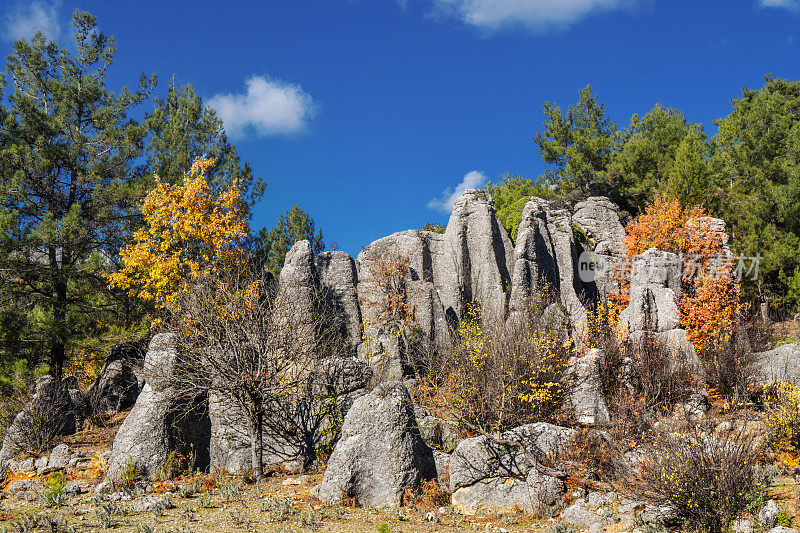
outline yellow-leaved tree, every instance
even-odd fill
[[[145,225],[134,233],[134,242],[120,251],[123,268],[107,277],[110,287],[126,290],[129,294],[154,303],[157,308],[169,309],[193,281],[204,275],[213,273],[224,261],[236,260],[242,252],[242,242],[248,233],[245,204],[235,184],[215,195],[205,176],[206,170],[214,164],[214,159],[201,158],[194,162],[182,184],[173,185],[156,180],[156,185],[147,195],[141,207]]]

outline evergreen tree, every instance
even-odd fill
[[[555,193],[553,189],[536,183],[531,179],[527,179],[522,176],[507,175],[502,177],[501,182],[496,184],[489,182],[485,185],[485,189],[492,199],[496,210],[496,216],[505,229],[512,242],[516,242],[517,235],[524,207],[532,196],[547,198],[553,197]]]
[[[714,139],[718,148],[713,159],[713,168],[724,185],[725,195],[721,204],[720,216],[730,223],[734,249],[741,254],[749,256],[762,255],[759,282],[747,284],[747,288],[758,293],[762,301],[771,300],[774,306],[788,305],[796,307],[800,302],[800,202],[800,112],[800,81],[791,81],[768,76],[763,87],[757,90],[743,88],[743,96],[732,102],[733,110],[726,118],[715,121],[719,129]]]
[[[280,216],[278,223],[272,229],[262,228],[252,244],[254,259],[256,263],[270,272],[277,278],[284,265],[286,254],[296,242],[303,240],[309,240],[313,255],[325,250],[322,231],[317,229],[313,218],[295,204],[290,210]]]
[[[146,153],[149,170],[165,183],[178,184],[190,170],[193,162],[202,157],[214,159],[216,164],[207,169],[207,179],[214,190],[218,191],[235,184],[247,202],[252,206],[263,194],[265,186],[261,178],[255,178],[249,164],[241,162],[235,146],[229,143],[222,121],[211,108],[205,107],[191,84],[178,88],[174,78],[169,82],[167,98],[155,98],[155,110],[146,117],[149,134]]]
[[[74,51],[60,47],[39,32],[30,40],[17,40],[7,62],[6,77],[9,82],[8,109],[3,109],[0,126],[0,263],[3,279],[3,297],[25,316],[25,343],[38,353],[47,354],[52,372],[59,379],[68,354],[125,317],[125,304],[109,293],[101,273],[108,269],[137,217],[131,215],[144,192],[143,170],[135,165],[142,153],[146,127],[130,118],[132,110],[147,98],[156,80],[142,75],[135,91],[124,89],[115,95],[106,86],[106,78],[115,53],[115,42],[97,29],[94,16],[77,11],[72,18],[74,29]]]
[[[679,146],[691,135],[689,142],[684,148],[683,157],[705,158],[708,152],[706,140],[701,127],[687,120],[682,112],[656,104],[643,118],[636,114],[632,116],[628,127],[621,133],[619,149],[613,154],[607,169],[597,180],[604,182],[609,196],[625,211],[631,215],[635,215],[660,192],[668,192],[668,181],[672,173]],[[691,148],[695,150],[691,155],[685,151]],[[678,183],[673,182],[672,188],[680,187]]]
[[[607,117],[604,106],[591,91],[591,87],[587,85],[579,93],[578,103],[568,106],[566,113],[556,105],[545,102],[542,111],[545,117],[544,130],[539,132],[534,139],[545,163],[552,166],[545,171],[545,178],[551,182],[557,183],[563,191],[576,191],[584,195],[606,193],[606,188],[600,179],[611,161],[611,157],[618,143],[618,126]]]

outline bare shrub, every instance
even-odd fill
[[[632,376],[634,381],[634,387],[642,402],[644,411],[667,412],[671,411],[675,404],[686,400],[692,391],[694,376],[684,357],[674,355],[658,340],[652,331],[646,330],[641,337],[630,345],[633,368]]]
[[[52,447],[60,437],[74,429],[75,419],[69,394],[65,388],[51,380],[40,384],[17,416],[13,428],[9,430],[15,446],[18,450],[35,453],[40,453]]]
[[[270,276],[245,264],[228,264],[213,274],[197,279],[181,298],[173,317],[172,328],[179,336],[178,354],[169,381],[188,406],[199,396],[212,395],[235,403],[244,415],[248,426],[254,479],[263,480],[265,433],[276,440],[276,447],[282,449],[287,442],[301,450],[299,454],[311,462],[315,448],[313,437],[326,421],[326,406],[316,401],[311,383],[314,370],[321,359],[343,355],[339,328],[332,321],[332,315],[320,309],[324,299],[307,287],[296,287],[284,292],[277,290]]]
[[[539,297],[532,297],[522,313],[503,322],[490,322],[483,320],[477,303],[471,305],[456,332],[452,349],[444,353],[436,355],[419,375],[421,397],[434,409],[443,410],[462,425],[467,431],[494,434],[531,422],[553,420],[564,399],[568,386],[564,378],[571,350],[566,332],[552,328],[543,315],[546,301]]]
[[[737,515],[747,508],[749,502],[764,492],[766,483],[759,465],[763,462],[762,451],[752,434],[743,429],[735,429],[714,432],[709,427],[691,426],[672,433],[657,433],[646,447],[640,475],[637,480],[636,486],[641,496],[650,502],[669,506],[686,528],[696,531],[723,532]]]
[[[411,373],[417,362],[416,356],[421,347],[422,333],[416,318],[416,308],[412,301],[419,295],[412,283],[413,277],[410,267],[409,255],[387,254],[370,258],[368,278],[361,280],[360,302],[366,313],[362,323],[363,341],[363,350],[371,365],[375,369],[374,382],[377,383]],[[391,352],[396,352],[400,361],[392,360]]]
[[[705,351],[702,361],[705,369],[706,378],[709,386],[714,388],[719,394],[733,402],[746,402],[749,396],[749,391],[755,382],[755,373],[757,358],[748,342],[747,343],[745,331],[737,330],[727,342],[718,342],[712,347]]]

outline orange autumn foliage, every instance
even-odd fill
[[[651,248],[678,254],[682,256],[684,263],[681,298],[679,304],[681,327],[685,329],[689,338],[700,355],[716,348],[729,339],[734,331],[741,304],[738,283],[735,276],[732,258],[726,251],[727,235],[713,227],[711,220],[703,208],[698,206],[682,208],[678,201],[659,196],[639,215],[629,223],[623,245],[629,260]],[[618,309],[626,307],[628,302],[629,279],[618,275],[619,293],[611,295],[611,305]]]

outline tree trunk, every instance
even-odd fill
[[[55,329],[52,335],[50,350],[50,373],[59,384],[63,376],[63,367],[66,356],[65,340],[66,336],[66,319],[68,303],[67,298],[67,283],[63,280],[56,247],[50,245],[49,250],[50,267],[53,279],[54,297],[52,306]],[[65,260],[62,255],[61,261]]]
[[[251,463],[255,482],[259,483],[264,480],[263,455],[263,413],[259,412],[255,417],[250,426],[251,456]]]

